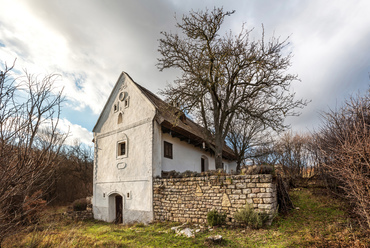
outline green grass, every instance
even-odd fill
[[[116,225],[98,221],[90,221],[76,222],[63,219],[59,219],[54,221],[46,220],[44,224],[32,231],[8,238],[4,243],[3,247],[366,247],[370,246],[370,240],[361,229],[353,227],[343,205],[339,200],[323,195],[313,194],[311,190],[303,189],[290,192],[293,203],[300,209],[295,209],[285,216],[278,216],[274,221],[271,226],[258,230],[239,228],[214,228],[211,232],[207,229],[195,234],[195,238],[178,237],[170,228],[180,223],[156,223],[149,225],[138,224],[129,226]],[[223,235],[223,241],[219,244],[209,243],[206,237],[217,234]]]

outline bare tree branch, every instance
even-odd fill
[[[225,140],[233,121],[239,113],[250,116],[250,118],[257,119],[264,125],[274,130],[281,130],[286,127],[283,121],[286,116],[299,114],[294,109],[304,107],[308,102],[294,99],[294,94],[290,93],[289,88],[291,82],[298,80],[296,75],[292,75],[287,72],[290,66],[291,54],[283,55],[282,51],[288,45],[287,40],[281,41],[273,37],[268,42],[264,42],[264,33],[259,41],[249,39],[250,30],[244,29],[237,35],[229,33],[221,37],[219,33],[225,17],[232,15],[234,11],[229,12],[219,8],[215,8],[211,11],[191,11],[188,16],[183,16],[181,23],[177,23],[177,28],[182,32],[182,36],[163,31],[158,50],[161,55],[157,65],[160,70],[171,68],[179,68],[182,72],[182,77],[176,80],[174,85],[169,85],[162,93],[169,102],[179,101],[184,111],[199,117],[201,124],[211,132],[214,145],[208,144],[214,151],[216,158],[216,167],[220,168],[222,164],[222,150]]]

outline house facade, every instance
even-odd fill
[[[174,171],[183,172],[188,170],[199,172],[216,169],[214,156],[207,147],[204,129],[186,117],[179,109],[166,103],[148,90],[134,82],[128,74],[123,72],[120,76],[93,130],[94,136],[94,165],[93,188],[93,210],[95,219],[111,222],[115,221],[119,223],[144,222],[149,222],[153,220],[153,178],[161,175],[162,171]],[[223,166],[226,171],[236,170],[235,156],[229,147],[225,147],[223,154]]]

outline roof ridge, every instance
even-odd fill
[[[171,124],[173,128],[177,129],[179,132],[179,128],[184,131],[196,136],[203,140],[208,140],[208,142],[213,143],[210,139],[206,137],[209,130],[197,123],[188,116],[190,118],[186,118],[188,123],[183,122],[182,120],[178,121],[175,121],[178,111],[180,111],[186,116],[186,114],[180,109],[168,103],[160,98],[154,93],[148,89],[134,81],[127,73],[126,74],[130,79],[138,88],[153,105],[156,109],[158,115],[162,118],[162,120]],[[223,152],[230,154],[229,159],[235,159],[235,155],[231,148],[227,144],[223,148]],[[174,121],[176,123],[174,127],[173,125]]]

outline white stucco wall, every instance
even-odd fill
[[[153,136],[153,120],[155,113],[155,109],[128,77],[123,76],[114,89],[111,95],[95,129],[95,159],[94,182],[94,191],[93,204],[94,218],[106,221],[113,221],[115,217],[115,204],[114,195],[118,194],[123,197],[123,222],[128,223],[133,221],[146,222],[151,221],[153,217],[152,208],[152,166],[153,148],[152,144]],[[126,140],[126,146],[127,156],[117,156],[118,142]],[[123,103],[118,98],[120,92],[125,92],[129,98],[129,105],[126,109]],[[123,113],[122,123],[118,124],[118,116],[120,112]],[[118,111],[114,112],[114,103],[119,106]],[[120,87],[124,81],[126,85],[125,89]]]
[[[176,171],[183,172],[187,170],[201,172],[201,158],[203,157],[208,159],[208,170],[215,170],[215,158],[203,149],[199,148],[173,137],[167,133],[162,133],[161,151],[162,155],[162,171],[170,171],[174,170]],[[173,157],[172,159],[164,157],[164,141],[167,141],[173,145]],[[229,172],[236,169],[236,163],[224,160],[224,167]]]
[[[162,145],[161,147],[162,141],[162,135],[161,126],[155,121],[153,121],[153,177],[160,176],[161,176],[162,164]]]

